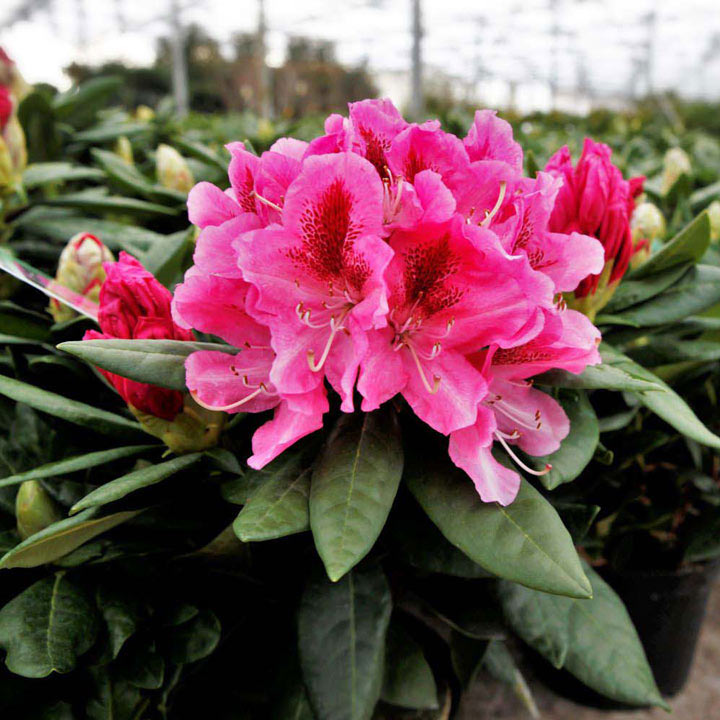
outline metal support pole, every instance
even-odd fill
[[[180,15],[180,9],[178,0],[170,0],[170,16],[172,60],[172,77],[173,91],[177,112],[180,117],[184,117],[188,114],[189,104],[188,75],[184,44],[184,35]]]
[[[417,120],[422,118],[424,111],[424,103],[422,73],[422,35],[421,0],[411,0],[412,22],[411,85],[411,91],[410,106],[412,117]]]

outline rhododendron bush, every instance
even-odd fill
[[[698,447],[720,448],[720,440],[670,386],[698,352],[710,353],[712,321],[698,316],[720,301],[719,270],[708,260],[709,214],[668,219],[676,237],[661,245],[652,179],[621,171],[608,145],[588,139],[574,158],[568,147],[549,149],[544,170],[525,156],[508,123],[491,110],[478,110],[461,138],[432,120],[412,124],[386,99],[351,103],[347,115],[331,115],[315,138],[279,137],[259,155],[249,142],[230,142],[225,155],[177,125],[171,114],[93,117],[91,102],[32,94],[18,112],[45,112],[46,128],[74,126],[72,141],[53,134],[57,155],[38,158],[33,142],[21,192],[8,184],[3,215],[9,241],[0,251],[0,265],[16,278],[0,308],[0,328],[6,348],[0,375],[6,475],[0,481],[2,569],[13,582],[0,598],[0,642],[8,675],[36,679],[35,707],[76,717],[197,718],[212,693],[226,717],[347,719],[452,716],[479,669],[513,685],[532,712],[533,699],[520,674],[518,638],[599,694],[629,705],[663,705],[639,640],[620,599],[599,575],[598,545],[588,542],[599,507],[588,501],[581,478],[592,478],[622,447],[601,439],[647,417]],[[673,331],[679,357],[651,362]],[[67,686],[41,679],[69,672]],[[103,98],[102,83],[79,96]]]

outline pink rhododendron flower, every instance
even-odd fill
[[[490,111],[479,111],[464,141],[443,131],[437,121],[408,124],[389,100],[368,100],[349,105],[349,117],[329,116],[324,135],[308,143],[283,137],[258,158],[239,143],[230,144],[229,191],[200,182],[187,198],[191,221],[200,227],[193,265],[174,294],[173,315],[178,327],[210,333],[229,343],[227,351],[196,351],[186,362],[188,388],[199,405],[231,413],[275,411],[254,434],[251,467],[261,467],[303,436],[320,428],[328,407],[327,386],[340,395],[342,411],[352,412],[355,389],[362,395],[362,411],[370,412],[399,394],[422,420],[448,437],[451,459],[468,473],[483,500],[511,503],[520,485],[520,474],[496,462],[491,451],[496,442],[504,446],[519,467],[536,474],[515,453],[513,445],[529,455],[544,456],[555,451],[569,430],[566,414],[553,398],[531,386],[532,377],[555,367],[577,372],[598,361],[598,332],[585,316],[566,308],[557,297],[603,269],[607,248],[579,226],[559,227],[555,217],[563,182],[545,172],[532,179],[522,176],[522,152],[509,125]]]
[[[549,161],[545,169],[550,174],[563,180],[550,219],[550,230],[554,232],[567,233],[577,232],[597,238],[603,245],[605,263],[609,268],[608,284],[616,283],[625,274],[634,251],[630,225],[635,196],[641,194],[644,178],[640,177],[625,181],[620,171],[611,161],[611,150],[607,145],[585,138],[582,155],[574,169],[569,150],[566,146],[557,151]],[[601,273],[594,273],[584,280],[576,290],[576,296],[580,298],[597,291]]]
[[[90,330],[85,333],[84,339],[160,339],[193,340],[195,335],[173,323],[171,315],[172,294],[162,285],[134,258],[121,251],[118,262],[104,264],[106,277],[101,288],[99,298],[100,306],[98,319],[102,332]],[[127,403],[142,412],[167,420],[173,420],[182,409],[183,399],[181,392],[133,381],[101,369],[102,374],[107,378]]]

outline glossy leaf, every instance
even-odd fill
[[[575,479],[585,468],[592,459],[599,440],[599,429],[597,417],[585,392],[568,390],[561,393],[559,400],[570,421],[570,432],[556,452],[546,457],[532,458],[533,463],[539,470],[549,463],[552,467],[549,473],[541,476],[541,481],[546,488],[550,490]]]
[[[75,668],[78,657],[89,650],[94,641],[96,629],[95,610],[83,592],[68,580],[63,571],[35,583],[0,609],[0,646],[7,651],[5,662],[9,670],[19,675],[30,678],[43,678],[54,672],[67,673]]]
[[[31,189],[49,183],[61,183],[85,180],[102,180],[106,175],[100,170],[83,166],[77,166],[67,162],[50,162],[46,163],[35,163],[28,166],[23,174],[23,184],[26,189]]]
[[[603,309],[603,313],[613,314],[644,302],[661,293],[680,279],[691,268],[691,263],[683,263],[638,280],[624,279],[616,289],[607,305]]]
[[[615,700],[629,704],[667,707],[656,686],[642,646],[627,611],[616,593],[590,568],[585,567],[592,584],[594,598],[582,600],[554,596],[528,589],[516,584],[504,582],[499,585],[499,595],[507,621],[522,639],[546,657],[557,667],[563,667],[595,691]]]
[[[101,339],[97,340],[71,341],[59,344],[57,348],[87,362],[124,377],[141,382],[177,390],[185,390],[185,360],[191,353],[202,350],[212,350],[236,354],[237,350],[224,344],[192,342],[173,340],[146,340]]]
[[[136,445],[93,452],[41,465],[31,470],[0,479],[0,487],[19,484],[28,480],[34,480],[57,477],[82,470],[99,466],[138,455],[159,447],[155,445]]]
[[[146,436],[139,424],[123,417],[94,407],[44,390],[26,383],[4,376],[0,376],[0,394],[40,411],[60,418],[72,423],[83,426],[101,433],[124,437],[131,436]]]
[[[202,453],[193,453],[187,455],[179,456],[164,462],[140,468],[96,488],[74,505],[71,510],[71,514],[117,501],[138,490],[155,484],[179,472],[188,468],[200,460]]]
[[[54,562],[71,552],[90,540],[136,516],[139,511],[120,512],[102,517],[96,517],[96,511],[90,510],[85,513],[59,521],[32,535],[5,554],[0,561],[0,568],[33,567]]]
[[[463,472],[436,458],[424,458],[424,462],[414,464],[406,474],[407,485],[430,518],[450,542],[487,570],[500,577],[548,592],[575,597],[589,597],[591,590],[570,537],[556,512],[543,496],[524,480],[514,502],[505,507],[498,504],[482,502],[471,481]]]
[[[355,565],[370,551],[381,531],[389,514],[402,475],[403,453],[398,422],[392,408],[386,407],[374,412],[346,415],[341,418],[330,437],[313,473],[310,494],[310,524],[318,551],[332,580],[338,580]]]
[[[391,599],[388,584],[379,566],[371,565],[348,572],[339,582],[333,583],[318,575],[309,582],[304,592],[299,609],[298,624],[300,658],[304,679],[317,720],[369,720],[380,695],[383,677],[385,641],[391,610]]]

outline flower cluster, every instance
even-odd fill
[[[17,109],[19,102],[27,92],[27,87],[12,61],[0,46],[0,191],[13,187],[27,164],[27,154],[24,134],[21,126],[17,118]]]
[[[328,408],[327,385],[339,393],[342,411],[353,412],[359,393],[362,411],[368,412],[400,394],[420,419],[449,438],[450,457],[472,478],[483,501],[512,502],[521,477],[495,460],[491,450],[497,441],[527,470],[513,448],[541,457],[555,451],[569,430],[566,414],[553,398],[533,387],[530,377],[556,367],[576,373],[598,361],[599,332],[585,316],[566,307],[562,295],[603,270],[606,255],[599,240],[553,221],[564,181],[550,172],[523,177],[522,154],[509,125],[490,111],[479,111],[464,141],[441,130],[437,121],[409,125],[387,99],[351,103],[348,118],[333,114],[326,121],[325,134],[309,143],[283,137],[258,158],[239,143],[230,144],[229,190],[225,192],[208,183],[198,183],[187,199],[191,221],[200,228],[193,265],[173,296],[173,318],[180,327],[215,334],[239,350],[235,355],[204,350],[190,355],[186,364],[188,389],[202,407],[229,412],[274,410],[274,416],[254,433],[251,466],[260,468],[301,437],[320,428]]]

